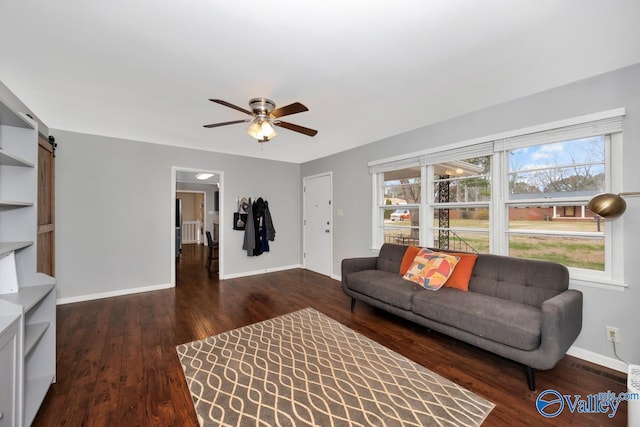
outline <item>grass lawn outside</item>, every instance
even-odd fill
[[[509,239],[509,255],[517,257],[543,260],[556,262],[572,267],[604,271],[604,234],[600,237],[576,237],[530,234],[510,234]],[[598,225],[595,220],[558,220],[546,221],[512,220],[509,225],[511,230],[525,230],[559,232],[597,232]],[[456,235],[480,253],[489,253],[488,221],[472,219],[451,219],[450,224]],[[411,221],[384,222],[386,227],[394,227],[385,229],[385,241],[409,244],[418,244],[411,238],[412,234]],[[479,231],[454,231],[458,228],[471,228]],[[600,230],[603,234],[606,225],[603,221],[599,223]],[[456,238],[452,235],[451,239],[452,247],[457,249],[454,242]]]

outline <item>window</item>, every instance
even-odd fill
[[[419,166],[380,173],[381,186],[380,197],[378,204],[380,215],[380,230],[383,236],[383,242],[415,245],[419,245],[420,216],[421,196],[422,189],[421,184],[421,171]]]
[[[468,252],[489,252],[489,219],[491,196],[491,155],[430,165],[428,169],[432,184],[433,201],[430,203],[433,220],[429,232],[428,245],[436,248],[461,250]]]
[[[508,186],[508,195],[506,204],[508,211],[508,255],[559,262],[569,267],[600,271],[605,271],[605,223],[586,207],[589,200],[597,194],[605,191],[606,181],[606,164],[605,153],[609,137],[601,135],[592,137],[557,142],[507,150],[508,168],[506,179]]]
[[[622,225],[606,221],[587,209],[587,202],[598,193],[621,191],[621,170],[611,165],[621,163],[623,108],[510,133],[484,141],[480,138],[467,144],[461,142],[452,148],[415,154],[406,158],[376,162],[369,165],[374,185],[373,247],[378,248],[385,242],[408,244],[483,253],[491,253],[559,262],[567,266],[573,279],[621,285],[622,281],[621,246],[611,243],[622,238]]]

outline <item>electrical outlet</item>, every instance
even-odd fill
[[[621,343],[620,334],[620,332],[618,328],[609,326],[606,326],[606,337],[607,341],[613,341],[616,343]]]

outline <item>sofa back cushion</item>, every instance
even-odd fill
[[[563,265],[551,262],[518,258],[488,254],[480,254],[475,264],[469,286],[469,291],[476,292],[517,302],[540,308],[544,301],[568,289],[569,279],[568,269]]]
[[[395,244],[386,243],[381,246],[377,261],[377,269],[398,274],[401,266],[402,260],[408,246]]]

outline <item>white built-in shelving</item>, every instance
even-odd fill
[[[56,282],[54,278],[36,271],[38,147],[38,134],[36,122],[17,112],[0,100],[0,387],[1,391],[0,404],[0,425],[21,426],[31,425],[46,394],[56,377]]]
[[[0,242],[0,256],[4,254],[18,250],[31,245],[35,242],[32,241],[24,241],[20,242]]]

